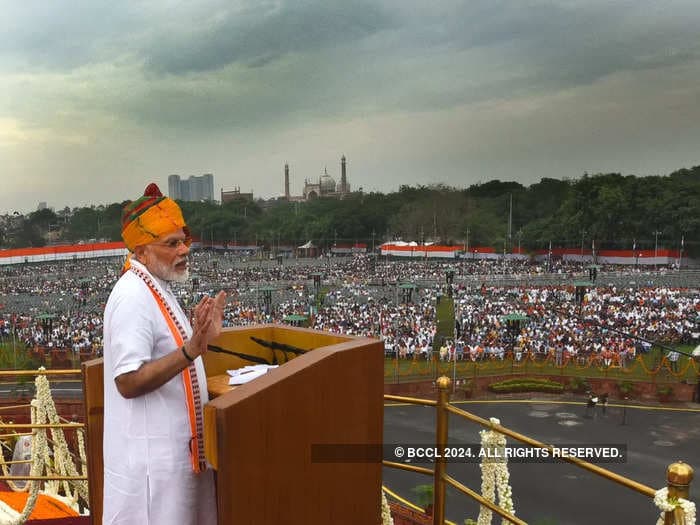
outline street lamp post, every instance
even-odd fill
[[[506,273],[506,250],[507,242],[509,241],[504,240],[503,251],[503,266],[502,268],[503,272],[504,277]]]
[[[655,269],[658,270],[658,259],[657,261],[658,253],[658,237],[662,232],[656,230],[652,233],[654,233],[655,239],[654,260]]]
[[[16,319],[13,313],[12,320],[13,318],[12,329],[12,336],[13,354],[14,368],[17,369],[17,360],[16,355],[17,357],[16,346]]]
[[[385,242],[389,243],[391,240],[390,234],[389,230],[387,230],[386,237],[387,241]],[[389,251],[388,248],[385,254],[385,264],[388,264],[388,259]]]

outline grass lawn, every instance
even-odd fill
[[[31,357],[25,348],[23,343],[16,342],[14,346],[11,342],[7,343],[0,343],[0,370],[16,370],[36,369],[38,365]]]

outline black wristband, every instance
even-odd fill
[[[187,353],[185,349],[185,345],[184,344],[181,348],[182,353],[186,359],[190,362],[194,362],[194,358],[190,357]]]

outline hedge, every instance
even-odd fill
[[[546,379],[528,378],[515,378],[489,384],[488,389],[494,392],[500,393],[509,392],[533,392],[560,393],[564,391],[564,384]]]

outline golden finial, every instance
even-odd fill
[[[451,384],[451,379],[446,376],[442,376],[437,379],[436,384],[438,388],[438,389],[447,390],[450,388]]]
[[[670,464],[667,470],[667,480],[669,484],[679,487],[687,487],[693,479],[694,475],[694,471],[691,466],[681,461]]]

